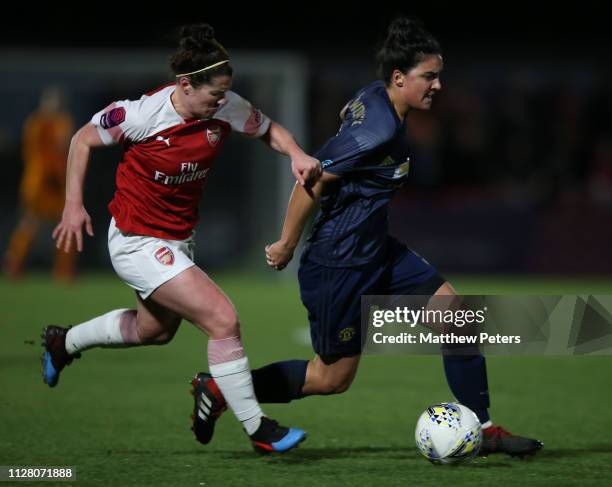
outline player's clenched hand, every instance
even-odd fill
[[[90,217],[82,204],[72,204],[66,203],[60,223],[56,226],[52,234],[53,239],[56,240],[56,247],[59,249],[63,248],[65,252],[69,252],[72,246],[73,239],[75,239],[77,251],[81,252],[83,248],[83,238],[82,229],[84,225],[88,235],[93,236],[93,230]]]
[[[294,247],[290,246],[279,240],[277,242],[270,244],[265,247],[266,260],[268,265],[273,268],[280,271],[286,267],[293,257]]]
[[[307,183],[311,185],[315,183],[321,175],[322,171],[320,163],[318,160],[304,153],[292,158],[291,167],[294,176],[301,186],[305,186]]]

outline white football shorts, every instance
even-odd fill
[[[147,298],[160,286],[191,266],[196,265],[193,261],[195,244],[193,236],[183,240],[169,240],[153,237],[124,233],[116,227],[114,217],[110,222],[108,234],[108,246],[112,264],[119,277],[129,286],[136,290],[143,299]]]

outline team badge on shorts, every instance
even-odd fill
[[[210,127],[206,129],[206,136],[209,143],[212,147],[215,147],[219,142],[221,138],[221,127],[215,125]]]
[[[164,246],[155,251],[155,258],[162,264],[167,266],[171,266],[174,262],[174,255],[171,249],[166,246]]]
[[[340,341],[343,342],[347,342],[349,341],[355,336],[356,332],[354,328],[350,327],[346,327],[341,330],[340,331],[338,336]]]

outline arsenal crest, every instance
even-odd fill
[[[174,256],[172,250],[166,246],[159,248],[155,253],[155,258],[162,264],[167,266],[171,266],[174,262]]]
[[[211,147],[215,147],[217,145],[221,138],[221,127],[214,125],[215,126],[208,127],[206,130],[206,136],[209,143]]]

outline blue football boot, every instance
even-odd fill
[[[65,348],[65,341],[68,328],[50,325],[42,329],[41,339],[43,339],[42,344],[44,351],[41,358],[43,382],[50,387],[55,387],[59,380],[60,373],[65,366],[70,364],[76,358],[80,358],[82,354],[69,355]]]

